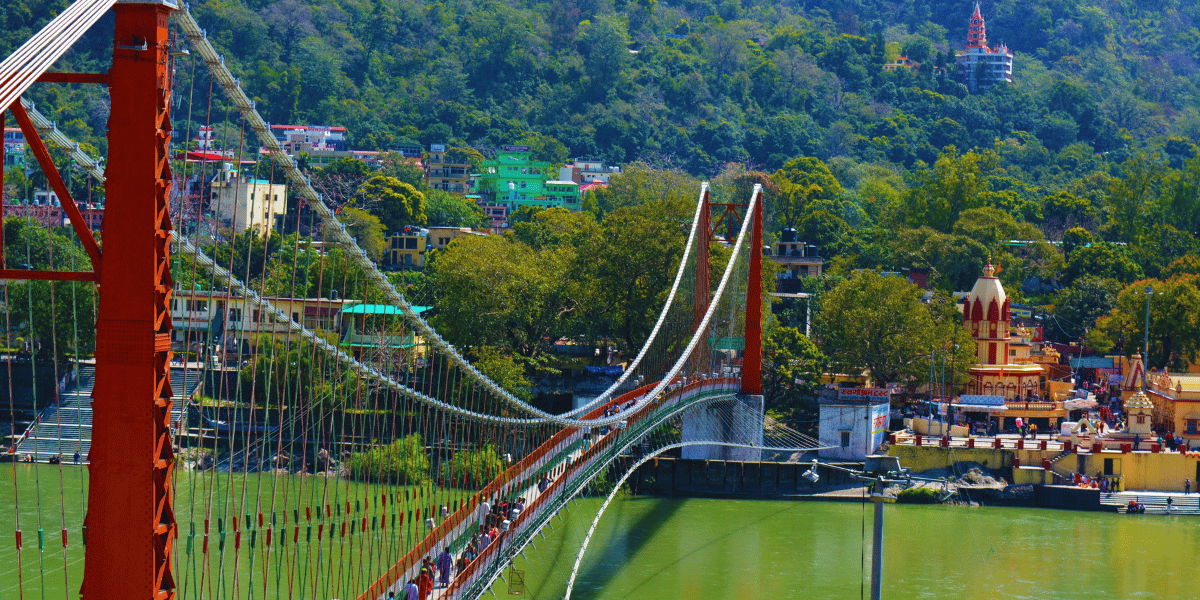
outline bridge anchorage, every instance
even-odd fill
[[[4,369],[9,404],[14,579],[8,587],[64,597],[79,589],[85,600],[147,598],[386,598],[416,579],[440,598],[479,598],[585,494],[605,496],[575,559],[564,593],[569,597],[592,531],[623,482],[643,463],[664,452],[746,459],[815,449],[817,442],[764,419],[761,394],[762,196],[757,186],[749,198],[720,204],[703,184],[670,290],[645,340],[616,379],[595,398],[559,415],[538,409],[487,377],[442,337],[375,264],[280,143],[186,7],[167,0],[77,0],[0,64],[0,107],[13,114],[58,204],[22,205],[0,238],[0,278],[6,279]],[[104,167],[27,101],[40,84],[106,85],[112,105]],[[293,225],[314,233],[310,239],[228,236],[228,223],[273,210],[273,184],[287,182],[304,206]],[[52,65],[110,10],[115,15],[111,69],[103,73],[51,72]],[[77,205],[71,193],[103,184],[106,201],[100,244],[93,235],[92,208]],[[709,245],[722,224],[730,257],[721,273],[709,273]],[[229,150],[185,146],[194,136],[212,143],[219,128]],[[66,217],[74,236],[45,227],[46,219]],[[47,552],[45,530],[59,528],[62,548]],[[77,165],[64,177],[55,162],[65,157]],[[429,559],[435,562],[436,582],[421,574]],[[267,152],[243,153],[252,141]]]

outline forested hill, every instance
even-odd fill
[[[848,157],[860,162],[889,162],[909,168],[932,163],[944,146],[992,148],[999,139],[1034,146],[1039,157],[1067,150],[1072,165],[1090,151],[1109,154],[1109,163],[1145,146],[1161,146],[1169,136],[1200,139],[1197,87],[1200,83],[1200,4],[1163,0],[984,0],[990,44],[1004,43],[1015,52],[1015,86],[976,96],[936,71],[964,44],[973,2],[966,0],[819,0],[798,2],[674,0],[574,0],[493,2],[389,0],[196,0],[190,6],[269,121],[348,125],[355,148],[384,149],[404,143],[451,142],[485,149],[530,138],[545,157],[558,161],[572,155],[597,155],[617,164],[640,160],[710,176],[732,160],[772,171],[794,156]],[[15,0],[0,8],[0,51],[9,52],[67,2]],[[59,125],[102,147],[103,105],[92,92],[74,92],[55,102]],[[107,50],[109,18],[65,62],[82,65]],[[885,72],[881,66],[902,53],[923,63],[919,72]],[[202,122],[208,89],[200,66],[191,119]],[[181,62],[179,84],[189,84],[187,59]],[[218,99],[215,121],[225,117]]]

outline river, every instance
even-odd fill
[[[1200,518],[981,507],[887,505],[886,510],[884,597],[888,598],[959,599],[1184,599],[1198,597],[1192,575],[1200,550]],[[858,503],[761,501],[636,497],[616,500],[603,518],[581,569],[575,599],[857,599],[867,589],[871,508]],[[261,537],[255,550],[244,538],[240,552],[233,552],[232,532],[223,556],[217,548],[216,516],[244,515],[262,510],[269,521],[272,495],[283,513],[300,496],[313,506],[369,497],[394,489],[310,476],[247,475],[213,479],[211,474],[177,473],[177,507],[181,536],[177,567],[180,600],[191,598],[352,598],[381,564],[390,564],[424,529],[411,527],[355,533],[319,544],[304,541],[265,548]],[[0,469],[0,495],[8,509],[0,511],[0,598],[52,598],[77,599],[82,563],[80,532],[86,488],[83,468],[4,464]],[[503,581],[493,588],[498,597],[560,599],[579,544],[601,500],[584,498],[513,565],[525,574],[526,594],[512,597]],[[185,541],[193,523],[202,535],[205,504],[214,522],[209,561],[200,560],[201,534],[188,554]],[[20,582],[12,532],[18,511],[24,536]],[[66,521],[70,543],[64,556],[59,530]],[[38,512],[45,535],[45,551],[38,551]],[[13,476],[21,494],[13,496]],[[298,582],[287,592],[289,577]]]
[[[892,505],[885,507],[884,599],[1041,599],[1072,600],[1154,598],[1175,600],[1200,596],[1193,575],[1200,550],[1200,521],[1194,517],[983,507]],[[869,596],[871,508],[860,503],[651,498],[637,497],[613,502],[600,524],[582,566],[573,599],[619,598],[628,600],[711,599],[848,599]],[[526,598],[560,598],[578,546],[600,501],[585,500],[519,560],[513,568],[525,571]],[[492,591],[505,598],[509,585],[497,582]]]

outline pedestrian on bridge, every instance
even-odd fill
[[[410,579],[405,586],[405,600],[420,600],[419,596],[420,596],[419,588],[416,583],[416,579]]]
[[[417,580],[417,584],[420,600],[427,600],[430,596],[434,587],[434,580],[430,567],[423,567],[421,570]],[[427,557],[425,560],[429,560]]]
[[[443,549],[436,561],[436,565],[438,572],[440,582],[443,587],[448,587],[450,578],[451,571],[453,567],[453,559],[447,549]]]

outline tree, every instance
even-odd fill
[[[686,242],[686,232],[679,226],[692,215],[682,206],[674,205],[669,200],[616,210],[607,216],[602,223],[602,234],[580,249],[578,267],[582,280],[587,287],[587,316],[591,331],[615,338],[624,350],[633,351],[640,348],[649,335],[668,293]]]
[[[533,396],[530,385],[530,381],[526,378],[524,367],[511,356],[491,347],[481,347],[474,350],[477,358],[474,362],[475,366],[487,377],[522,400],[529,401]]]
[[[1104,352],[1114,347],[1127,356],[1141,350],[1146,330],[1145,326],[1147,301],[1146,288],[1151,285],[1154,291],[1149,298],[1149,355],[1145,358],[1147,368],[1182,370],[1195,361],[1200,350],[1200,291],[1197,287],[1197,276],[1181,275],[1167,281],[1155,280],[1143,280],[1132,283],[1121,291],[1112,310],[1097,321],[1097,327],[1088,337],[1089,344]]]
[[[655,169],[644,163],[638,162],[626,166],[621,173],[611,175],[608,187],[596,191],[597,207],[598,211],[597,218],[601,219],[608,213],[623,207],[633,207],[653,203],[665,202],[673,211],[680,207],[689,207],[694,209],[699,188],[697,179],[679,170]],[[691,218],[690,212],[685,218]]]
[[[507,236],[471,237],[459,239],[442,251],[431,266],[430,283],[435,292],[438,309],[432,323],[451,343],[462,348],[489,346],[534,358],[549,349],[550,345],[568,332],[579,310],[578,291],[571,273],[575,254],[571,248],[551,248],[535,250]]]
[[[7,310],[11,315],[5,348],[15,348],[15,337],[24,337],[35,349],[40,347],[39,354],[62,361],[69,355],[79,356],[89,354],[95,346],[96,288],[91,282],[62,282],[15,280],[7,284]],[[71,230],[62,228],[52,231],[26,219],[10,218],[4,221],[4,259],[8,268],[34,270],[91,271],[91,261]]]
[[[584,49],[585,67],[591,78],[591,88],[596,91],[605,91],[616,82],[630,57],[628,50],[630,41],[624,21],[615,15],[606,15],[580,24],[580,47]]]
[[[418,190],[425,189],[424,172],[417,164],[415,160],[394,151],[388,151],[379,156],[381,166],[378,172],[382,175],[395,178]]]
[[[766,410],[781,413],[789,423],[800,424],[802,430],[811,433],[815,431],[816,413],[816,396],[826,360],[815,344],[795,327],[775,327],[767,334],[763,348],[763,382]]]
[[[1068,259],[1060,281],[1065,285],[1070,285],[1078,278],[1089,275],[1107,279],[1114,279],[1124,284],[1128,284],[1142,277],[1143,273],[1141,267],[1131,259],[1125,248],[1109,242],[1101,242],[1080,248],[1075,248]]]
[[[1057,292],[1054,304],[1053,315],[1056,326],[1049,332],[1057,339],[1076,341],[1087,331],[1094,328],[1098,319],[1110,312],[1124,286],[1121,282],[1092,275],[1086,275],[1074,281],[1072,285]]]
[[[363,210],[349,206],[341,210],[338,218],[345,226],[348,232],[355,240],[358,246],[363,249],[371,260],[379,262],[386,247],[386,241],[384,235],[384,228],[379,218]]]
[[[441,190],[432,189],[425,193],[425,211],[428,219],[427,226],[440,226],[477,228],[482,226],[484,222],[484,215],[482,209],[473,201],[464,197]]]
[[[799,157],[791,159],[771,177],[780,189],[778,207],[772,209],[773,218],[768,218],[768,222],[779,223],[787,227],[796,227],[805,213],[805,209],[809,203],[818,199],[832,200],[842,193],[843,188],[826,165],[820,159],[809,157]]]
[[[873,271],[863,271],[828,293],[823,301],[821,311],[815,322],[818,344],[837,372],[855,375],[866,370],[877,385],[893,382],[923,381],[927,378],[928,358],[935,327],[930,311],[921,302],[921,290],[900,277],[884,277]]]
[[[388,231],[398,231],[407,225],[424,225],[428,222],[425,210],[425,196],[411,185],[396,178],[383,175],[376,175],[368,180],[359,190],[360,199],[355,203],[378,217]]]
[[[989,188],[983,173],[996,161],[996,156],[991,150],[982,153],[970,152],[960,155],[952,146],[939,156],[932,169],[915,173],[915,177],[919,184],[908,193],[908,219],[910,226],[928,225],[937,231],[950,232],[963,211],[984,206],[981,194]]]
[[[591,215],[584,213],[576,213],[560,207],[543,210],[535,213],[527,221],[515,223],[509,235],[536,250],[566,246],[577,248],[593,244],[602,231]]]

